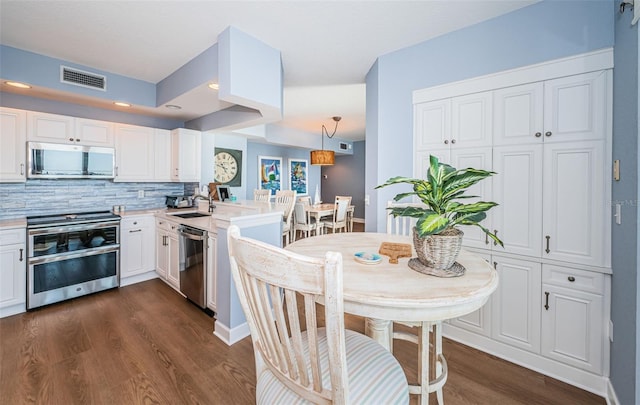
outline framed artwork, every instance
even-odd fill
[[[307,182],[308,172],[308,161],[305,159],[289,159],[289,174],[290,190],[296,191],[298,195],[308,195],[308,186]]]
[[[215,148],[214,151],[214,162],[215,160],[214,178],[215,182],[221,183],[230,186],[241,186],[242,170],[242,151],[233,149]]]
[[[216,186],[217,190],[219,199],[223,202],[226,200],[230,199],[231,192],[230,191],[230,187],[229,187],[225,185],[218,185]]]
[[[267,189],[271,191],[271,196],[275,195],[276,191],[281,190],[281,185],[282,157],[258,156],[258,189]]]

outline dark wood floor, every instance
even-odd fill
[[[249,337],[229,348],[212,334],[213,320],[158,279],[79,298],[0,320],[0,404],[253,404],[255,396],[255,382],[253,354]],[[464,404],[605,404],[602,398],[446,339],[444,349],[450,369],[449,379],[444,389],[445,402],[449,405]],[[407,367],[410,379],[417,363],[412,346],[397,346],[401,363]],[[347,324],[350,329],[364,331],[363,318],[347,316]]]

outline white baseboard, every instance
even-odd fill
[[[619,401],[615,392],[615,390],[611,383],[610,378],[607,383],[607,394],[605,398],[606,400],[607,405],[620,405],[620,401]]]
[[[365,223],[365,219],[363,218],[358,218],[354,217],[353,220],[353,222],[359,223],[363,223],[363,224]]]
[[[158,274],[153,270],[148,272],[124,278],[121,278],[120,283],[120,287],[122,287],[157,278],[158,278]]]
[[[226,345],[230,346],[236,343],[246,337],[250,335],[248,324],[246,322],[232,329],[221,323],[221,322],[216,319],[213,334],[223,341]]]
[[[18,304],[3,308],[0,309],[0,318],[2,318],[26,312],[26,303],[20,303],[22,304]]]

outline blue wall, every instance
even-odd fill
[[[614,76],[613,129],[613,160],[620,160],[621,172],[620,181],[612,181],[612,202],[621,204],[622,222],[619,226],[612,222],[612,265],[613,269],[612,286],[612,321],[614,325],[614,340],[611,345],[611,370],[610,379],[621,404],[640,404],[640,394],[638,390],[640,378],[638,351],[640,335],[638,317],[640,303],[638,299],[638,208],[638,174],[639,162],[638,158],[639,102],[640,91],[639,84],[639,34],[638,25],[631,27],[632,11],[626,11],[623,15],[617,12],[618,4],[614,4],[615,22]]]
[[[613,46],[613,13],[610,0],[582,1],[551,1],[547,0],[476,25],[380,57],[367,76],[367,137],[366,192],[372,195],[371,204],[366,211],[366,230],[383,230],[385,221],[384,204],[397,193],[399,189],[388,188],[373,190],[375,186],[394,176],[412,176],[413,142],[412,92],[415,90],[577,54]]]
[[[353,142],[353,155],[349,156],[340,156],[336,155],[335,165],[322,167],[321,171],[322,175],[322,200],[328,202],[334,201],[336,195],[345,196],[352,196],[352,203],[354,206],[354,218],[364,218],[364,212],[365,184],[363,180],[365,179],[365,141]]]

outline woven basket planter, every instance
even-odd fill
[[[454,269],[454,265],[461,249],[462,243],[463,233],[460,229],[453,228],[445,234],[430,235],[423,238],[418,236],[415,227],[413,230],[413,238],[414,246],[418,257],[418,261],[430,271],[423,271],[415,268],[413,269],[430,274],[446,277],[461,275],[458,269]],[[449,268],[453,271],[448,272]],[[452,272],[457,274],[449,274]]]

